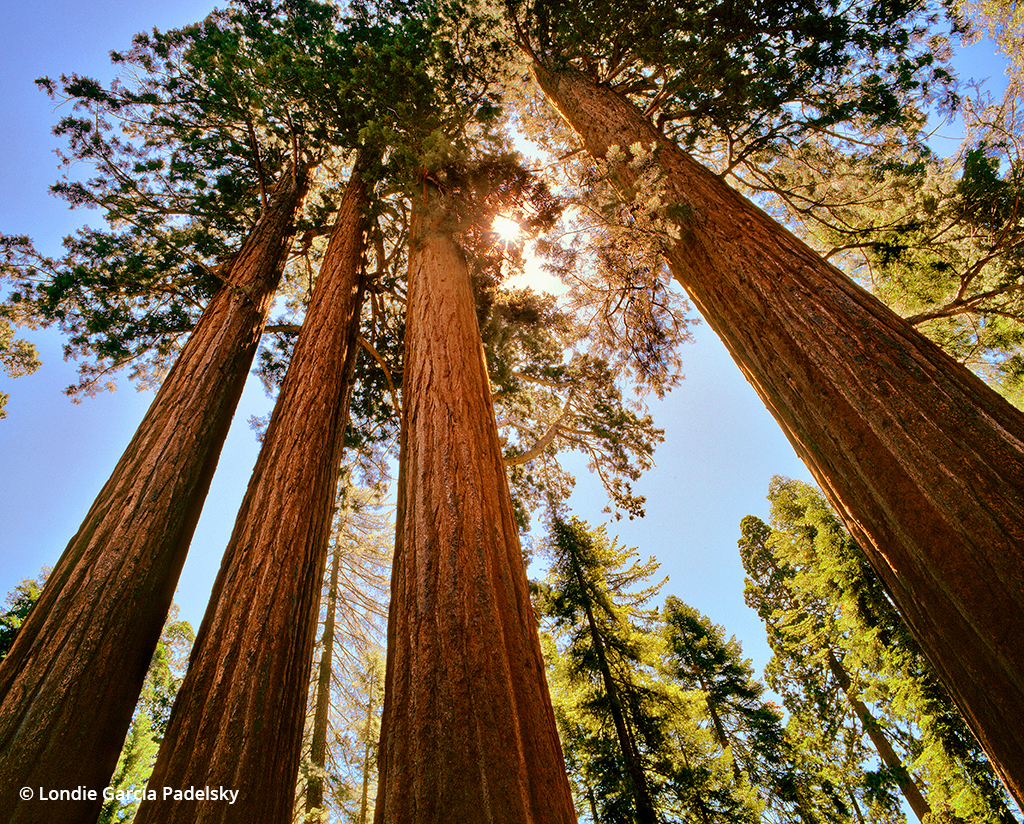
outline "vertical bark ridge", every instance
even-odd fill
[[[867,555],[1018,804],[1024,802],[1024,416],[961,365],[658,132],[629,101],[573,70],[550,70],[536,66],[536,80],[594,158],[604,158],[612,146],[654,145],[669,201],[680,207],[681,239],[665,243],[670,270],[723,342]],[[633,182],[626,168],[619,181],[627,193]]]
[[[161,787],[221,787],[239,792],[234,804],[216,800],[187,803],[143,801],[136,817],[137,824],[245,821],[250,824],[291,820],[309,677],[347,410],[344,404],[362,297],[361,276],[367,191],[359,163],[348,185],[296,347],[191,654],[188,672],[176,699],[149,785],[159,793]]]
[[[229,269],[223,286],[212,298],[126,450],[45,585],[39,601],[0,668],[0,786],[69,789],[80,785],[100,793],[112,774],[232,418],[259,341],[281,275],[290,240],[294,214],[306,190],[304,166],[296,177],[286,171],[273,191],[270,205],[253,229]],[[103,802],[101,794],[96,802],[20,802],[11,795],[11,822],[65,821],[93,823]]]
[[[463,254],[445,228],[449,216],[441,194],[431,188],[414,210],[411,236],[396,545],[389,621],[386,684],[379,752],[379,777],[375,821],[379,824],[437,824],[441,822],[575,822],[575,817],[544,671],[526,576],[503,465],[468,269]]]

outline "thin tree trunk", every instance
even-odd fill
[[[461,251],[446,228],[452,218],[442,196],[425,182],[424,202],[415,204],[411,234],[396,542],[388,633],[385,697],[378,760],[377,824],[430,824],[474,822],[558,824],[576,821],[547,685],[521,551],[504,470],[468,268]]]
[[[848,793],[857,818],[858,824],[866,824],[863,814],[857,801],[856,797],[851,788],[848,788]]]
[[[10,822],[94,822],[103,803],[102,794],[116,763],[233,415],[262,333],[289,247],[294,214],[307,188],[305,167],[285,173],[272,192],[271,201],[228,270],[225,283],[210,301],[127,449],[47,581],[40,598],[0,668],[0,781]],[[48,802],[20,801],[13,790],[23,786],[54,790],[84,787],[97,793],[93,801]]]
[[[731,742],[726,732],[720,716],[710,697],[710,691],[702,674],[697,672],[698,683],[705,694],[705,701],[715,732],[716,739],[724,752],[728,752],[732,761],[733,780],[739,785],[742,779],[742,773],[732,747]]]
[[[657,820],[647,780],[632,736],[627,728],[617,687],[613,679],[606,655],[603,642],[598,631],[588,593],[589,589],[583,578],[582,571],[574,553],[571,559],[573,572],[584,599],[584,608],[592,641],[597,658],[615,729],[632,787],[635,807],[639,824],[656,824]]]
[[[362,787],[359,820],[359,824],[366,824],[368,808],[368,799],[369,777],[371,762],[371,737],[373,713],[375,702],[377,667],[376,662],[372,660],[369,675],[369,681],[367,703],[367,715],[366,720]]]
[[[596,801],[593,789],[585,776],[583,780],[586,786],[587,791],[587,795],[592,817],[594,824],[600,824],[596,803]]]
[[[723,342],[858,541],[1018,803],[1024,803],[1024,416],[962,366],[658,132],[629,101],[572,70],[552,71],[536,66],[537,81],[594,157],[604,158],[611,146],[653,145],[681,238],[666,241],[665,254],[672,272]],[[626,168],[619,178],[627,192],[632,181]]]
[[[218,787],[239,792],[233,804],[214,799],[190,802],[142,801],[135,824],[244,821],[250,824],[288,821],[292,813],[318,611],[342,450],[347,375],[355,345],[362,294],[361,273],[367,191],[358,163],[347,188],[298,341],[190,658],[190,665],[175,702],[149,785],[160,794],[161,788]]]
[[[828,666],[871,740],[882,762],[894,777],[904,797],[919,821],[923,822],[931,810],[920,789],[904,766],[888,739],[866,706],[860,699],[854,689],[849,675],[830,649],[828,653]]]
[[[311,763],[316,772],[307,781],[305,793],[305,821],[312,823],[325,820],[323,813],[323,773],[326,764],[328,721],[333,663],[334,631],[337,600],[337,586],[342,548],[337,544],[332,559],[324,629],[322,635],[322,650],[319,664],[311,748]],[[314,819],[314,810],[320,810]]]

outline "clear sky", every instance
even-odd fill
[[[811,481],[810,475],[713,333],[702,323],[683,352],[686,381],[651,410],[667,437],[654,456],[657,464],[636,487],[647,498],[646,519],[611,523],[608,531],[646,556],[656,555],[670,579],[662,594],[676,594],[737,636],[760,672],[770,655],[758,617],[742,603],[743,576],[736,545],[741,517],[750,513],[767,520],[766,491],[773,473]],[[14,380],[0,375],[0,390],[10,394],[7,419],[0,422],[0,598],[22,578],[36,576],[42,566],[54,564],[119,458],[152,398],[120,380],[118,390],[73,405],[60,390],[75,381],[75,365],[63,362],[59,333],[26,331],[21,333],[37,343],[44,364],[36,374]],[[0,95],[4,114],[0,126],[0,233],[30,235],[44,252],[57,254],[61,238],[91,218],[49,195],[47,187],[58,179],[51,128],[63,113],[33,85],[35,77],[73,72],[110,79],[109,50],[125,48],[136,31],[170,28],[200,19],[212,8],[206,0],[108,0],[86,4],[49,0],[0,3]],[[179,586],[177,598],[183,617],[198,626],[258,450],[247,421],[250,415],[264,415],[271,405],[257,379],[250,379],[227,441]],[[603,522],[604,491],[596,481],[581,474],[571,505],[573,513],[595,524]],[[963,53],[964,73],[999,80],[1002,68],[985,42]]]

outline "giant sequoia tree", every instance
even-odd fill
[[[225,274],[225,283],[212,299],[117,466],[51,574],[41,596],[0,669],[0,782],[5,786],[105,786],[114,768],[161,628],[233,414],[255,352],[281,272],[295,211],[305,190],[305,169],[301,164],[284,171],[270,196],[267,210]],[[60,815],[65,821],[92,821],[103,797],[95,805],[79,802],[44,804],[47,816]],[[14,801],[13,821],[36,821],[40,803]]]
[[[361,281],[365,219],[369,198],[364,163],[356,162],[296,348],[233,531],[151,779],[153,787],[211,783],[239,790],[235,805],[211,802],[199,805],[205,820],[226,820],[242,810],[249,821],[280,821],[292,809],[305,715],[306,683],[311,662],[347,412],[347,380],[351,374],[363,291]],[[180,804],[142,803],[136,821],[194,821],[198,811]],[[265,707],[274,706],[274,724],[268,724]]]
[[[278,73],[265,70],[259,141],[251,120],[253,139],[238,139],[251,109],[223,93],[222,85],[241,82],[241,57],[274,41],[263,31],[246,31],[244,15],[218,15],[182,31],[139,37],[129,58],[131,83],[117,82],[108,90],[85,78],[64,78],[64,93],[78,100],[91,116],[61,121],[75,158],[95,163],[95,177],[68,187],[69,200],[106,208],[112,232],[82,232],[45,282],[28,292],[40,310],[110,334],[115,350],[96,350],[102,361],[136,333],[159,361],[175,351],[173,337],[189,330],[186,294],[199,301],[202,313],[131,443],[51,575],[41,599],[0,671],[0,747],[4,785],[104,787],[113,771],[237,402],[254,356],[284,268],[297,213],[307,190],[311,159],[300,136],[288,126],[295,95],[277,87]],[[147,271],[158,281],[178,275],[176,297],[159,303],[166,310],[154,327],[133,323],[133,311],[162,292],[139,274]],[[94,819],[101,797],[94,804],[75,802],[45,811],[69,821]],[[17,800],[12,820],[32,820],[40,810]],[[257,192],[240,193],[233,187],[255,182]],[[212,186],[204,177],[222,172],[223,180]],[[118,133],[141,138],[126,142]]]
[[[461,208],[457,169],[442,181],[424,179],[413,212],[410,246],[396,542],[389,623],[385,705],[382,718],[376,820],[379,824],[473,820],[573,822],[575,817],[546,680],[489,389],[469,269],[455,234]]]
[[[1023,655],[1024,609],[1024,416],[919,333],[697,162],[668,133],[690,144],[717,130],[728,144],[746,152],[855,118],[884,124],[900,118],[899,96],[913,92],[929,56],[908,51],[912,40],[903,20],[912,7],[863,3],[833,17],[833,4],[804,3],[784,10],[771,3],[747,8],[732,27],[719,25],[732,13],[732,3],[700,10],[697,22],[681,11],[599,5],[583,11],[539,2],[518,15],[517,32],[538,84],[593,157],[607,163],[624,196],[665,226],[661,249],[676,279],[724,343],[855,535],[1016,798],[1024,799]],[[863,80],[845,96],[835,94],[855,72]]]
[[[62,121],[75,158],[97,163],[97,178],[60,189],[72,202],[105,207],[116,230],[80,233],[61,261],[46,261],[18,240],[24,303],[72,333],[73,349],[96,356],[85,385],[127,360],[151,363],[140,376],[158,375],[199,312],[203,314],[132,445],[68,550],[0,672],[0,779],[14,786],[106,783],[281,270],[309,165],[338,146],[380,151],[381,177],[410,200],[408,283],[388,284],[405,301],[404,348],[398,525],[376,817],[380,823],[469,819],[572,821],[574,816],[546,686],[504,463],[535,501],[544,480],[569,485],[552,470],[538,483],[517,468],[562,440],[589,450],[623,508],[640,511],[626,486],[659,438],[649,419],[623,415],[612,364],[587,355],[561,364],[567,337],[504,338],[499,316],[554,321],[557,311],[507,295],[500,307],[470,248],[500,198],[524,183],[506,162],[468,162],[504,147],[493,131],[499,78],[491,63],[508,57],[490,19],[458,5],[356,3],[338,31],[334,9],[302,0],[251,2],[170,37],[140,38],[125,60],[145,79],[138,89],[68,78],[63,91],[96,112],[96,126],[122,114],[139,143],[95,132],[89,117]],[[819,130],[906,127],[908,98],[925,102],[944,77],[915,45],[912,3],[800,1],[792,3],[572,7],[552,0],[510,5],[516,37],[539,84],[619,191],[617,216],[662,255],[843,514],[1011,787],[1022,793],[1024,585],[1024,420],[968,373],[699,164],[683,149],[710,144],[727,169]],[[242,790],[239,806],[207,805],[211,821],[243,808],[250,821],[285,817],[290,808],[349,372],[359,315],[358,270],[369,199],[360,173],[354,174],[194,654],[154,776],[154,786],[215,782]],[[525,435],[502,455],[489,376],[511,412],[507,423]],[[479,321],[488,325],[490,352],[544,353],[529,369],[485,361]],[[642,367],[664,375],[665,325],[653,324]],[[610,242],[600,252],[609,269],[635,266]],[[640,819],[655,818],[638,774],[633,784]],[[147,804],[139,821],[196,814]],[[378,270],[398,258],[375,236]],[[539,430],[523,423],[530,407],[545,409]],[[520,389],[530,383],[564,393],[546,398]],[[647,279],[661,270],[648,255],[637,267]],[[629,281],[617,296],[648,288]],[[22,805],[14,821],[37,814]],[[268,704],[282,720],[271,729]]]

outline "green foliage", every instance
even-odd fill
[[[661,586],[646,583],[657,567],[653,560],[643,564],[599,529],[574,519],[568,523],[555,521],[545,550],[551,566],[544,582],[535,586],[535,603],[541,616],[544,650],[555,710],[577,808],[595,821],[635,821],[643,819],[632,760],[638,763],[656,820],[714,822],[846,822],[851,816],[836,787],[783,726],[781,710],[763,697],[764,690],[735,639],[726,640],[723,629],[671,595],[660,613],[645,607]]]
[[[1011,109],[974,103],[964,111],[969,135],[957,156],[941,159],[919,146],[907,148],[892,140],[870,149],[844,153],[825,137],[806,141],[764,170],[760,189],[770,192],[777,216],[790,221],[810,242],[956,358],[983,377],[1012,401],[1021,403],[1022,347],[1024,340],[1024,225],[1019,207],[1022,191],[1019,146],[1020,128]]]
[[[113,775],[109,783],[111,798],[103,806],[98,823],[129,822],[133,819],[152,770],[158,748],[166,729],[173,701],[184,677],[190,650],[195,639],[195,634],[189,622],[177,620],[178,606],[172,605],[144,683],[134,715]]]
[[[618,385],[620,379],[606,362],[590,354],[588,344],[553,298],[538,295],[529,290],[497,291],[488,317],[482,328],[498,422],[504,441],[505,458],[521,515],[545,503],[556,514],[571,491],[573,480],[560,466],[558,453],[574,449],[587,456],[589,468],[601,478],[612,505],[632,518],[643,515],[643,498],[632,493],[631,485],[652,463],[653,450],[664,437],[649,415],[641,415],[630,409]]]
[[[553,678],[556,714],[579,808],[592,801],[602,821],[631,821],[644,818],[643,807],[657,800],[665,768],[669,732],[664,721],[668,703],[656,678],[658,636],[651,630],[658,614],[644,606],[662,584],[642,586],[658,567],[653,559],[645,563],[634,560],[635,550],[626,550],[609,540],[603,527],[594,529],[574,518],[569,524],[555,519],[546,551],[551,567],[544,586],[539,590],[538,607],[556,648]]]
[[[795,747],[782,726],[782,713],[774,703],[763,698],[764,686],[755,677],[749,660],[744,660],[739,642],[734,638],[726,640],[723,628],[675,597],[666,598],[663,615],[666,649],[663,659],[668,675],[678,687],[703,698],[704,706],[700,716],[704,726],[713,736],[724,762],[732,765],[733,781],[730,790],[742,815],[747,818],[767,818],[774,821],[817,821],[830,806],[811,775],[800,769]]]
[[[671,136],[687,148],[710,141],[721,146],[730,166],[746,154],[799,141],[807,133],[835,128],[874,129],[907,121],[907,99],[946,101],[951,93],[949,72],[936,59],[943,54],[943,39],[928,36],[928,27],[936,24],[943,8],[911,2],[812,0],[781,4],[769,2],[647,3],[572,3],[561,0],[511,0],[506,4],[520,42],[541,64],[556,69],[567,64],[629,96]]]
[[[94,392],[120,367],[132,365],[131,378],[145,387],[160,379],[209,298],[219,288],[232,257],[265,205],[270,184],[291,163],[301,162],[302,100],[291,73],[270,52],[280,39],[277,31],[236,9],[214,12],[202,22],[176,30],[136,35],[130,50],[111,54],[121,73],[107,88],[93,79],[74,75],[37,82],[52,97],[73,109],[53,130],[68,142],[60,157],[66,174],[52,189],[73,206],[99,209],[108,226],[102,229],[84,228],[65,239],[63,255],[54,259],[38,252],[29,244],[6,248],[5,270],[18,287],[9,300],[42,323],[58,325],[69,337],[66,357],[80,359],[82,379],[70,393]]]
[[[86,228],[66,239],[64,255],[52,259],[27,244],[7,244],[3,269],[17,287],[10,300],[39,322],[59,325],[69,338],[66,356],[82,361],[82,381],[70,391],[91,393],[115,371],[130,364],[132,379],[144,386],[160,380],[209,298],[220,288],[234,254],[262,212],[275,179],[299,165],[319,164],[361,144],[360,131],[382,112],[391,112],[390,101],[369,97],[391,78],[393,96],[410,88],[408,72],[397,71],[392,53],[377,59],[346,34],[360,19],[340,19],[336,7],[310,0],[291,0],[287,3],[250,3],[213,13],[199,23],[170,31],[136,35],[130,50],[111,54],[121,72],[109,87],[76,75],[38,81],[52,97],[72,104],[75,113],[62,119],[54,131],[69,143],[61,158],[68,173],[53,189],[74,206],[100,208],[108,225],[105,229]],[[311,211],[313,219],[322,219],[334,206],[321,200]],[[363,27],[367,37],[386,27]],[[91,170],[91,176],[77,177],[82,168]]]
[[[41,365],[35,346],[25,339],[15,339],[13,328],[8,320],[0,315],[0,370],[13,378],[33,373]],[[5,406],[9,396],[5,393],[0,393],[0,419],[6,417]]]
[[[786,732],[797,747],[799,760],[816,776],[825,796],[834,803],[834,817],[846,820],[856,815],[878,823],[902,821],[892,779],[874,769],[877,754],[865,738],[865,731],[828,663],[837,657],[842,668],[850,665],[836,649],[833,629],[836,610],[798,589],[797,572],[791,565],[779,563],[773,552],[776,534],[758,519],[748,515],[741,524],[740,554],[749,577],[744,599],[764,620],[774,655],[765,672],[767,683],[780,696],[789,715]]]
[[[44,567],[35,579],[23,579],[7,596],[5,602],[5,610],[0,616],[0,662],[6,657],[22,624],[39,598],[46,579],[51,571],[48,567]]]
[[[141,793],[149,778],[159,743],[166,728],[174,698],[184,676],[188,657],[195,635],[189,622],[177,620],[178,607],[173,604],[149,668],[115,772],[110,781],[111,794],[130,795],[133,790]],[[39,597],[51,569],[45,567],[35,579],[24,579],[6,598],[6,610],[0,617],[0,661],[5,657],[21,626]],[[102,824],[132,820],[138,805],[138,800],[110,800],[104,805],[98,821]]]
[[[856,799],[861,798],[870,816],[888,820],[897,815],[893,802],[895,771],[871,766],[876,754],[866,749],[863,739],[868,723],[877,724],[901,756],[905,770],[919,782],[934,814],[968,821],[1013,822],[1010,803],[976,742],[927,663],[866,560],[819,492],[808,484],[777,477],[770,484],[773,529],[750,516],[743,520],[740,551],[748,577],[746,599],[765,621],[774,656],[767,672],[770,685],[783,696],[790,715],[790,729],[801,736],[803,749],[834,769],[840,763]],[[857,718],[847,702],[848,693],[872,708],[873,721]],[[841,684],[844,673],[851,687]]]

